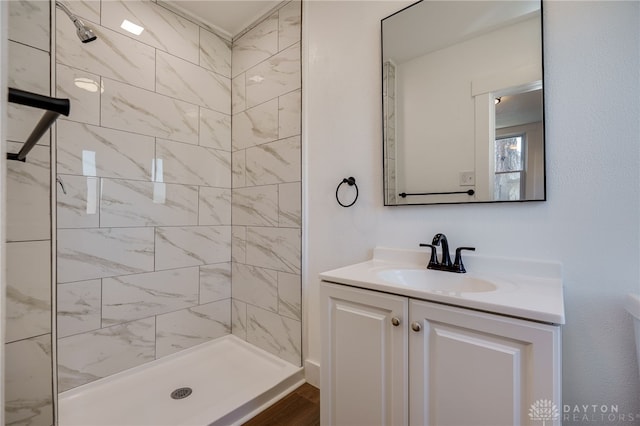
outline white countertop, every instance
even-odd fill
[[[443,303],[537,321],[556,324],[565,324],[561,268],[560,263],[534,260],[487,257],[463,252],[463,261],[468,272],[464,274],[432,270],[425,272],[428,279],[446,283],[467,279],[476,279],[490,282],[496,285],[496,290],[483,292],[454,292],[421,288],[420,283],[408,285],[383,280],[379,275],[380,271],[404,269],[425,269],[429,259],[428,250],[404,250],[378,247],[374,251],[374,256],[371,260],[321,273],[320,278],[325,281],[406,296],[419,299]]]

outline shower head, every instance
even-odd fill
[[[83,43],[87,43],[93,41],[97,39],[97,37],[90,28],[85,25],[80,19],[73,21],[77,29],[76,33],[82,42]]]
[[[77,34],[82,43],[87,43],[97,39],[97,37],[91,29],[85,25],[83,21],[73,14],[70,11],[61,1],[55,0],[56,7],[58,7],[65,12],[75,25]]]

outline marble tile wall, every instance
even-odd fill
[[[57,173],[65,186],[57,185],[57,285],[58,379],[60,392],[176,352],[231,332],[232,149],[231,108],[231,42],[149,0],[123,1],[74,1],[69,6],[91,26],[99,39],[85,45],[79,42],[67,17],[57,10],[56,94],[72,99],[71,115],[57,124]],[[145,28],[138,37],[119,28],[124,18]]]
[[[396,181],[396,95],[396,67],[392,62],[386,61],[383,67],[383,100],[384,118],[383,122],[384,142],[384,153],[385,177],[384,182],[385,204],[396,204],[398,195]]]
[[[232,333],[296,365],[301,365],[301,61],[301,1],[290,1],[274,12],[233,42],[231,69],[232,113],[232,135],[231,142],[232,182],[231,212],[232,216]]]
[[[6,297],[5,374],[3,378],[5,393],[5,420],[7,425],[53,425],[53,394],[51,313],[52,309],[51,248],[51,235],[50,132],[46,133],[29,154],[25,163],[7,160],[7,188],[6,211],[7,228],[6,257]],[[48,2],[24,0],[9,3],[9,38],[8,45],[9,87],[51,96],[50,71],[50,10]],[[6,146],[7,152],[18,152],[42,115],[43,111],[10,103]]]
[[[293,363],[301,365],[301,129],[300,2],[289,2],[239,39],[234,46],[216,34],[149,1],[73,1],[73,11],[87,21],[99,38],[90,44],[80,44],[67,17],[56,12],[56,87],[49,86],[49,3],[25,0],[10,3],[10,86],[72,99],[71,115],[56,124],[57,175],[61,181],[54,192],[57,203],[57,279],[58,385],[61,392],[231,332]],[[50,225],[51,168],[48,134],[32,152],[26,164],[8,164],[8,262],[7,339],[7,424],[52,424]],[[8,152],[19,149],[40,114],[11,105],[8,138]],[[124,15],[148,29],[139,39],[118,27]],[[33,31],[22,31],[27,24]]]

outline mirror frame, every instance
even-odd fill
[[[548,139],[547,135],[545,81],[545,48],[544,25],[544,0],[538,0],[540,5],[540,49],[542,97],[542,134],[543,138],[542,145],[542,186],[543,194],[542,198],[518,200],[483,200],[461,201],[443,201],[427,202],[405,203],[390,203],[388,199],[387,180],[388,176],[386,152],[387,148],[386,119],[384,83],[385,79],[384,36],[384,21],[413,7],[421,3],[426,3],[431,0],[419,0],[383,18],[380,23],[380,44],[381,48],[380,59],[382,121],[382,152],[383,206],[388,207],[430,205],[489,204],[543,202],[547,201],[548,196],[547,179],[547,143]]]

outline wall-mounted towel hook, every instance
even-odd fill
[[[336,190],[336,199],[338,203],[339,204],[343,207],[349,207],[353,205],[354,205],[358,198],[359,192],[358,187],[357,185],[354,177],[348,177],[350,178],[345,178],[341,181]],[[340,201],[339,197],[339,193],[340,187],[345,183],[346,183],[350,186],[354,186],[356,191],[356,194],[354,200],[349,204],[344,204]]]

